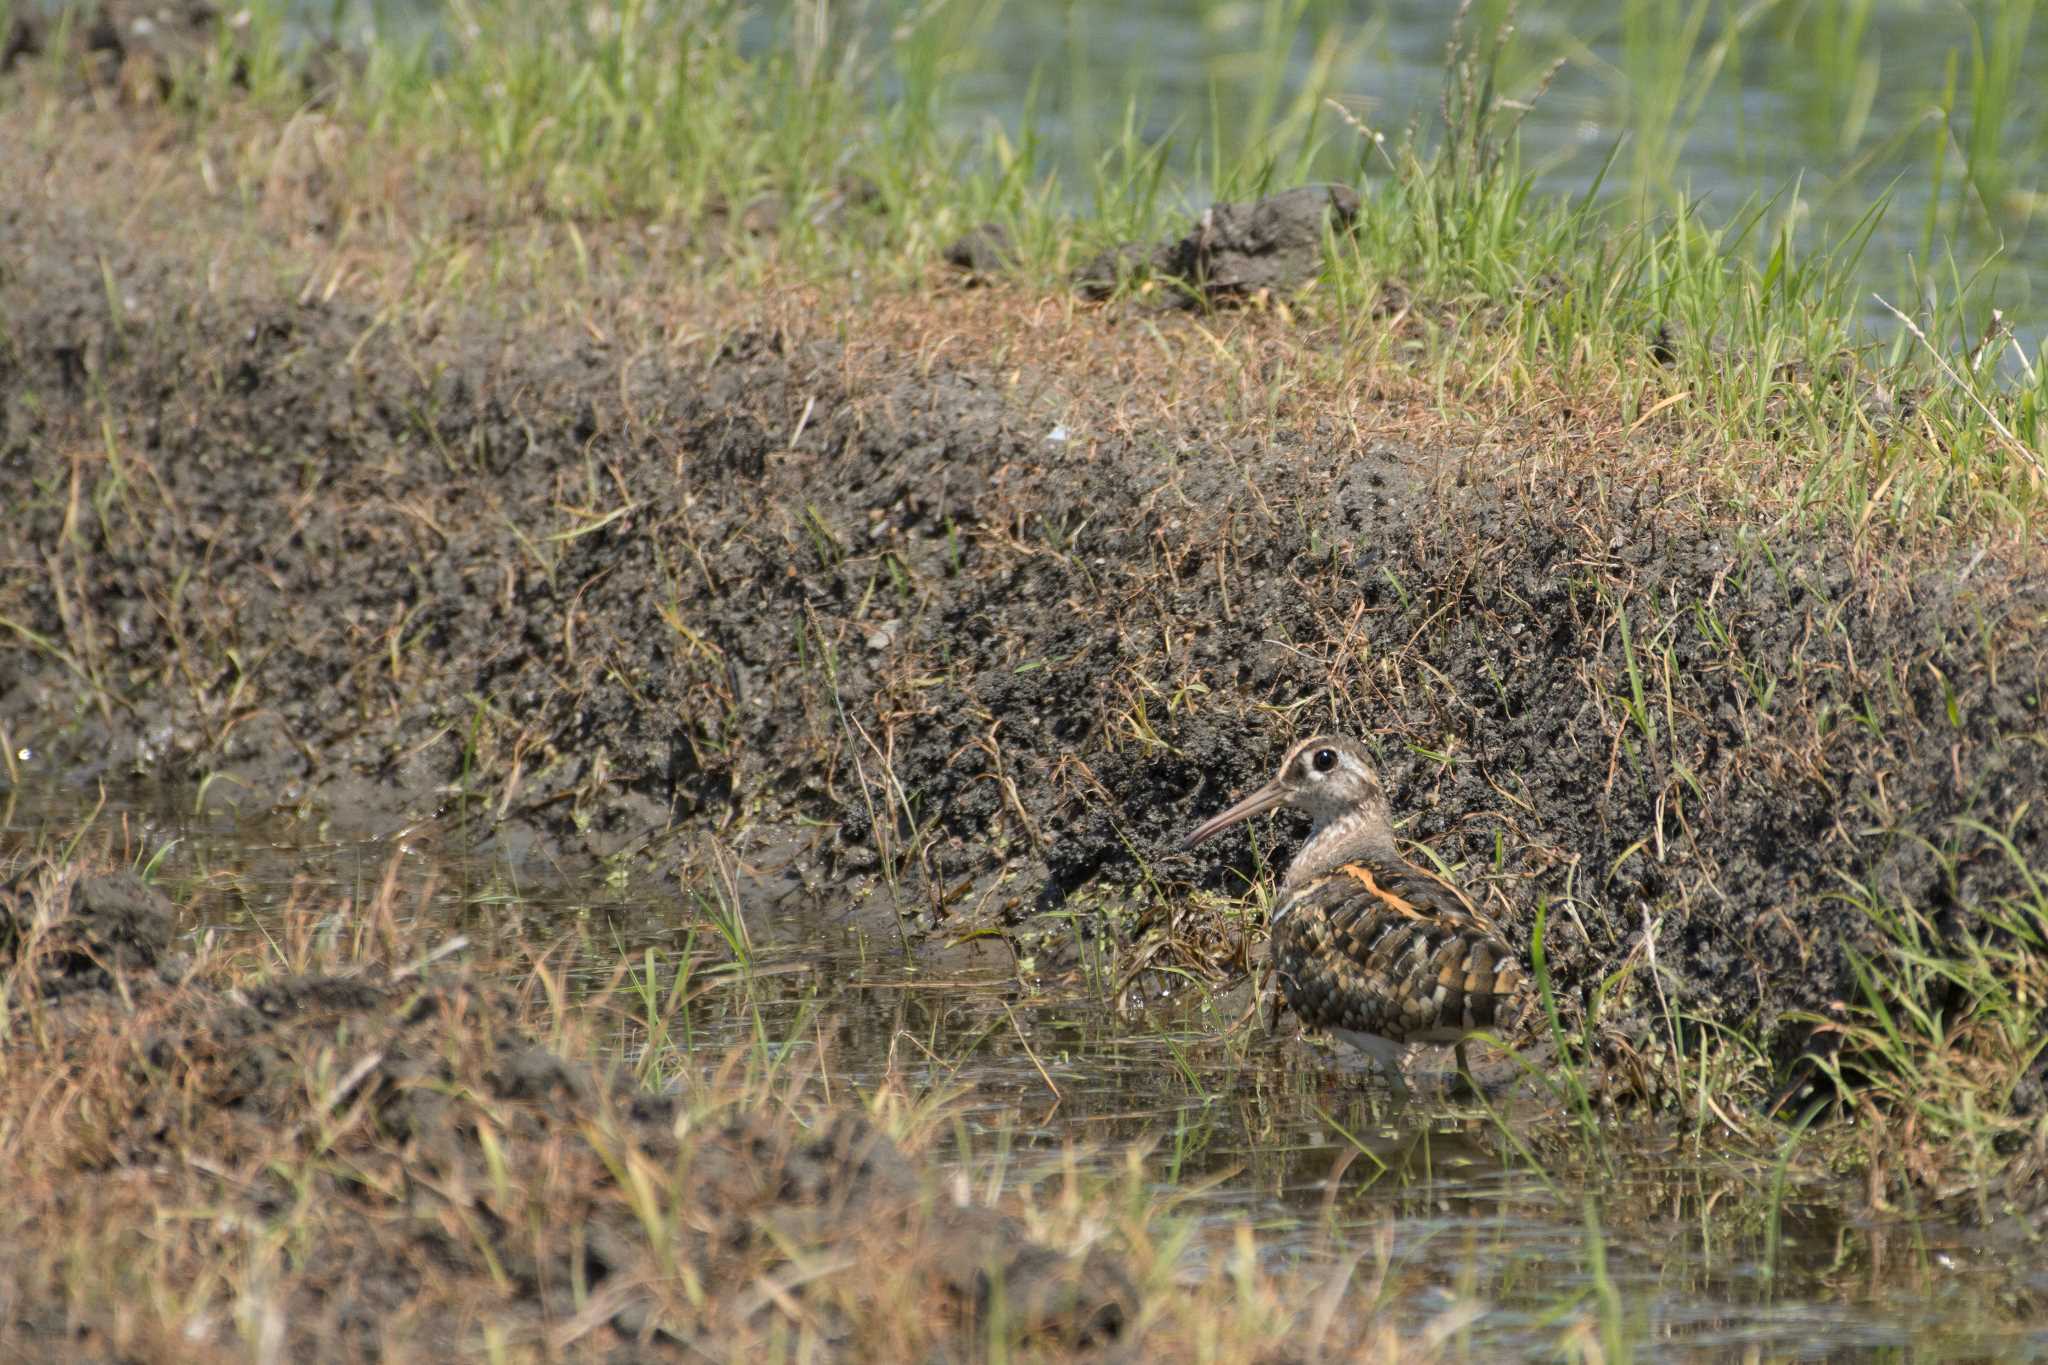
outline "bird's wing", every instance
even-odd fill
[[[1298,889],[1287,906],[1283,966],[1292,980],[1291,1001],[1305,1020],[1408,1040],[1431,1040],[1509,1024],[1519,1018],[1528,981],[1517,958],[1506,949],[1492,925],[1449,882],[1405,863],[1350,863]]]
[[[1356,884],[1345,889],[1354,911],[1386,912],[1438,921],[1478,934],[1498,937],[1498,929],[1455,885],[1438,875],[1399,858],[1345,864],[1336,872]]]

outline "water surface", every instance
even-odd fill
[[[1001,954],[949,956],[944,967],[911,956],[877,923],[879,907],[826,902],[777,870],[790,847],[732,863],[746,934],[743,966],[727,945],[734,929],[701,894],[534,877],[485,855],[463,855],[450,830],[418,830],[407,840],[316,841],[302,821],[190,816],[188,791],[43,785],[0,794],[0,856],[39,846],[85,819],[207,916],[213,933],[269,934],[287,904],[362,905],[396,867],[400,905],[478,942],[499,934],[541,943],[579,923],[592,956],[575,974],[601,987],[622,957],[695,972],[687,1053],[707,1067],[764,1037],[848,1097],[889,1084],[952,1096],[955,1140],[935,1154],[984,1182],[1034,1183],[1075,1162],[1114,1176],[1136,1151],[1149,1196],[1198,1221],[1187,1264],[1228,1253],[1244,1225],[1269,1263],[1330,1277],[1355,1262],[1352,1293],[1380,1292],[1405,1338],[1449,1331],[1448,1347],[1473,1359],[1546,1358],[1598,1348],[1604,1337],[1648,1358],[1834,1359],[1849,1356],[1970,1357],[2048,1354],[2048,1325],[2036,1311],[2048,1271],[1964,1225],[1867,1213],[1857,1189],[1793,1156],[1773,1215],[1765,1159],[1663,1119],[1617,1120],[1599,1152],[1571,1139],[1569,1124],[1533,1101],[1503,1101],[1502,1118],[1423,1083],[1405,1104],[1349,1059],[1281,1036],[1231,1044],[1226,1026],[1240,1006],[1190,997],[1139,1017],[1117,1012],[1088,981],[1022,982]]]

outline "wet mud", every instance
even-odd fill
[[[223,801],[379,834],[431,824],[555,866],[593,861],[670,875],[702,840],[818,823],[835,832],[811,873],[818,897],[898,886],[909,932],[934,943],[1008,940],[1034,972],[1058,974],[1087,934],[1127,944],[1184,915],[1190,891],[1240,888],[1255,866],[1242,839],[1183,855],[1178,840],[1311,728],[1343,729],[1376,747],[1403,830],[1492,904],[1520,947],[1547,903],[1549,963],[1563,994],[1583,1000],[1616,975],[1698,1019],[1745,1029],[1786,1065],[1854,989],[1850,953],[1880,950],[1854,889],[1963,929],[1967,907],[2018,894],[2043,845],[2042,577],[1987,543],[1892,549],[1877,531],[1727,508],[1654,460],[1595,474],[1537,456],[1538,428],[1483,450],[1419,447],[1303,406],[1268,424],[1188,405],[1159,422],[1118,424],[1120,369],[1045,366],[958,348],[937,358],[844,338],[861,318],[769,305],[724,327],[717,351],[621,346],[587,328],[519,325],[451,308],[416,326],[245,281],[209,289],[182,258],[125,240],[117,224],[19,196],[5,204],[0,450],[13,566],[0,596],[0,720],[14,749],[59,772],[182,779]],[[1227,926],[1209,926],[1200,969],[1221,979],[1257,956]],[[947,306],[1017,309],[985,288]]]

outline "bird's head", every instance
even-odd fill
[[[1230,808],[1208,820],[1188,835],[1185,846],[1192,847],[1253,816],[1284,807],[1308,816],[1317,832],[1339,821],[1375,831],[1385,830],[1391,840],[1390,813],[1383,787],[1363,747],[1345,737],[1319,736],[1300,742],[1289,751],[1273,779]]]

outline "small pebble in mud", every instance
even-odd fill
[[[875,651],[887,650],[893,645],[901,624],[899,619],[892,618],[879,625],[867,634],[865,642],[870,650]]]

